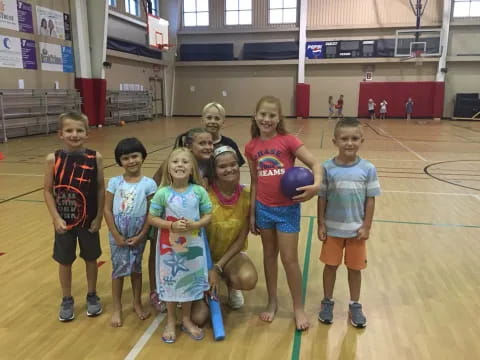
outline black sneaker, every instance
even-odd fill
[[[97,296],[95,292],[93,293],[89,293],[86,298],[87,304],[87,316],[92,317],[99,316],[102,312],[102,306],[100,302],[100,298]]]
[[[63,322],[67,322],[73,320],[75,316],[74,315],[74,301],[73,297],[69,296],[71,297],[63,297],[62,302],[60,308],[59,316],[59,320]]]

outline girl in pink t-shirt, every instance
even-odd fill
[[[297,137],[287,133],[279,99],[272,96],[263,96],[257,104],[255,114],[252,120],[251,130],[252,140],[245,146],[245,153],[248,159],[251,177],[251,195],[250,228],[252,233],[261,235],[264,253],[264,266],[268,297],[268,303],[265,309],[260,315],[261,321],[272,322],[278,308],[277,289],[278,268],[277,264],[279,252],[285,270],[293,301],[296,324],[297,330],[306,330],[310,325],[304,310],[301,293],[302,277],[298,260],[298,235],[300,228],[300,202],[308,200],[317,194],[321,183],[320,167],[311,154]],[[294,165],[296,156],[312,170],[314,174],[314,184],[296,189],[304,192],[290,199],[284,196],[280,190],[280,180],[285,171]]]

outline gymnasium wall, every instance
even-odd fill
[[[414,21],[413,14],[408,0],[308,0],[307,29],[326,29],[353,28],[394,27],[398,28],[407,26],[411,26]],[[443,4],[443,0],[430,0],[422,18],[422,26],[440,26]]]
[[[18,89],[18,80],[23,78],[25,89],[45,88],[49,89],[53,89],[57,80],[61,89],[74,89],[75,73],[67,73],[56,71],[42,71],[39,50],[39,42],[44,42],[72,47],[72,41],[64,40],[38,34],[38,29],[35,9],[37,5],[61,12],[70,14],[69,0],[27,0],[26,2],[32,5],[32,14],[34,33],[29,33],[0,28],[0,35],[5,36],[9,36],[23,39],[34,40],[36,48],[37,68],[36,70],[0,67],[0,88],[13,89]]]
[[[444,114],[445,117],[453,117],[454,101],[457,93],[480,93],[480,59],[475,62],[452,62],[448,63],[448,73],[446,74],[445,89]]]
[[[474,18],[472,19],[453,19],[450,28],[447,62],[447,67],[448,71],[445,78],[445,86],[444,117],[453,117],[454,102],[457,93],[480,93],[480,18]]]
[[[176,74],[174,108],[175,115],[199,115],[204,105],[212,101],[217,101],[224,105],[228,115],[239,115],[248,116],[253,114],[256,103],[263,95],[271,94],[281,98],[284,115],[290,115],[294,113],[294,90],[296,82],[296,65],[266,65],[264,66],[210,66],[206,67],[186,66],[176,67]]]
[[[307,65],[305,73],[305,81],[310,84],[310,116],[328,116],[328,107],[327,102],[329,94],[333,96],[335,102],[341,93],[344,95],[344,114],[348,116],[356,116],[359,108],[359,91],[361,83],[367,83],[363,81],[364,71],[362,64],[316,64],[314,65]],[[407,82],[422,81],[434,81],[436,72],[436,63],[425,63],[420,67],[416,67],[413,62],[399,62],[395,63],[380,63],[376,64],[373,72],[373,82],[396,82],[403,81]],[[393,97],[393,94],[383,94],[389,103]],[[381,100],[373,96],[378,105]],[[366,103],[362,106],[367,107]]]
[[[153,69],[153,59],[131,56],[131,58],[125,58],[123,54],[115,54],[116,56],[108,55],[110,51],[107,53],[107,61],[113,65],[110,69],[105,69],[105,75],[107,82],[107,90],[120,90],[120,84],[126,83],[129,84],[138,84],[143,85],[145,91],[149,89],[149,78],[155,76],[162,77],[162,72],[156,73]]]
[[[111,68],[105,70],[105,75],[108,90],[120,90],[120,84],[136,84],[143,85],[145,90],[149,90],[149,78],[153,77],[162,78],[163,74],[162,70],[163,64],[161,60],[131,54],[107,49],[107,56],[106,61],[111,63]],[[144,6],[140,3],[140,17],[132,15],[125,11],[125,5],[124,1],[117,1],[117,7],[110,6],[107,27],[107,36],[110,37],[127,41],[148,47],[146,16]]]

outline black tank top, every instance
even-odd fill
[[[66,222],[69,229],[77,226],[86,228],[90,227],[91,221],[97,216],[97,172],[96,151],[88,149],[83,150],[85,151],[69,153],[63,150],[57,150],[55,153],[54,178],[54,191],[57,211]]]

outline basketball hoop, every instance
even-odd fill
[[[421,66],[423,65],[423,61],[422,57],[423,51],[421,50],[415,50],[411,55],[415,60],[415,66]]]
[[[174,45],[176,44],[156,44],[157,49],[161,51],[167,51],[176,46]]]

